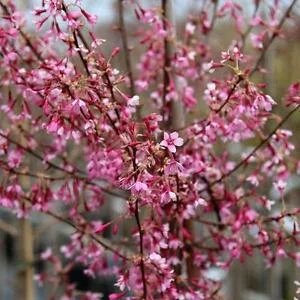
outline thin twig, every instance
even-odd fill
[[[125,21],[124,18],[124,2],[123,0],[119,0],[118,2],[119,12],[119,17],[120,29],[123,47],[127,72],[130,83],[130,92],[132,97],[136,94],[135,89],[135,85],[133,77],[133,72],[130,55],[130,50],[128,44],[128,39]]]
[[[163,121],[166,125],[167,121],[166,117],[167,115],[165,112],[167,103],[166,98],[168,91],[168,87],[170,83],[170,79],[169,74],[171,63],[171,59],[169,56],[170,51],[169,48],[169,43],[167,33],[164,38],[164,56],[163,77],[163,82],[162,103],[162,109]],[[168,29],[167,26],[168,21],[167,16],[167,1],[169,0],[162,0],[162,16],[163,28],[166,33]]]
[[[141,225],[140,217],[139,212],[139,199],[136,199],[135,202],[134,212],[135,218],[137,225],[139,234],[140,254],[140,268],[142,277],[143,289],[143,300],[147,300],[147,284],[145,271],[144,260],[144,252],[143,235],[144,235],[142,226]],[[132,147],[133,155],[132,160],[133,166],[135,183],[137,181],[138,177],[138,175],[136,171],[137,170],[136,157],[136,149]]]
[[[241,50],[242,52],[245,46],[245,43],[247,39],[247,38],[251,32],[251,31],[253,27],[254,26],[250,23],[247,29],[242,35],[242,39],[241,43],[242,43]],[[256,16],[258,12],[261,1],[257,1],[255,4],[254,13],[253,11],[252,20],[256,17]]]

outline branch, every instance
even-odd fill
[[[270,246],[279,242],[285,244],[292,241],[295,241],[296,236],[299,235],[300,235],[300,232],[298,231],[293,235],[289,235],[285,237],[282,237],[271,239],[265,242],[249,244],[250,247],[259,249],[267,246]],[[219,246],[207,246],[197,242],[194,242],[194,246],[200,249],[208,251],[218,252],[222,251],[227,250]]]
[[[264,58],[264,56],[267,51],[275,39],[278,35],[279,32],[285,21],[290,14],[293,8],[297,2],[299,0],[293,0],[281,19],[276,29],[273,33],[271,37],[264,46],[263,51],[262,51],[260,56],[251,72],[249,76],[252,76],[258,69],[260,65]]]
[[[75,224],[71,221],[49,210],[47,211],[40,212],[50,216],[63,223],[68,225],[84,235],[86,235],[90,236],[92,240],[93,240],[103,247],[105,249],[115,254],[121,258],[127,261],[131,261],[133,257],[129,257],[121,253],[111,245],[110,245],[108,241],[103,238],[101,238],[92,233],[87,232],[82,228],[81,228]],[[30,198],[24,195],[22,196],[28,203],[32,203]]]
[[[135,204],[134,213],[138,229],[139,234],[140,250],[140,268],[142,277],[143,289],[143,299],[147,300],[147,284],[145,271],[144,260],[144,252],[143,235],[143,231],[140,220],[139,211],[139,199],[135,199]],[[133,166],[135,183],[137,181],[138,177],[137,171],[136,156],[136,149],[132,147],[133,155],[132,160]]]
[[[100,187],[100,188],[103,192],[120,198],[124,198],[127,202],[128,199],[118,193],[117,193],[98,184],[90,180],[86,177],[83,177],[75,173],[75,171],[70,171],[59,166],[47,160],[43,159],[43,157],[29,148],[19,143],[1,132],[0,131],[0,136],[4,138],[9,142],[15,145],[39,160],[43,163],[45,163],[50,167],[64,173],[69,175],[73,178],[78,180],[83,181],[89,185],[96,186]],[[13,172],[17,175],[23,176],[27,176],[32,177],[39,178],[42,177],[38,175],[33,173],[27,172],[23,172],[15,170],[11,168],[8,168],[8,171]],[[46,179],[53,180],[60,180],[63,178],[59,177],[57,178],[51,177],[47,178],[43,177]],[[77,172],[81,173],[86,174],[82,171],[80,170]]]
[[[245,164],[246,164],[251,157],[262,147],[265,145],[282,125],[287,122],[288,119],[299,109],[300,105],[299,103],[297,106],[286,115],[268,135],[268,136],[259,143],[250,153],[231,170],[227,173],[217,180],[213,181],[210,185],[211,187],[218,183],[219,183],[231,175],[239,169]]]
[[[165,111],[166,107],[166,98],[168,91],[168,87],[170,83],[169,72],[170,67],[171,63],[170,56],[170,51],[168,39],[167,34],[166,34],[164,38],[164,56],[163,77],[163,84],[162,105],[162,114],[164,123],[167,123]],[[163,24],[163,28],[166,33],[167,31],[167,1],[169,0],[162,0],[162,14],[163,20],[162,18]]]
[[[210,200],[211,200],[214,211],[217,217],[218,225],[219,229],[221,229],[223,228],[222,223],[222,219],[220,213],[219,205],[218,204],[218,200],[214,197],[212,189],[212,187],[206,177],[202,176],[201,177],[201,178],[205,183],[207,187],[207,191],[210,196]]]
[[[249,73],[248,78],[252,77],[253,75],[258,69],[260,65],[263,60],[264,56],[271,45],[277,36],[287,17],[288,17],[298,0],[293,0],[293,1],[290,5],[281,19],[276,29],[269,40],[268,41],[265,45],[263,50],[251,72]],[[238,86],[245,78],[244,78],[240,76],[238,78],[233,84],[232,88],[231,88],[227,97],[223,104],[222,104],[220,108],[215,111],[215,112],[219,114],[229,101],[231,96],[232,96]],[[194,124],[187,126],[189,127],[202,122],[206,120],[205,119],[192,123]],[[179,130],[181,131],[186,129],[187,127],[186,126],[182,126]],[[210,123],[210,121],[208,121],[208,126]],[[247,35],[249,34],[248,32]]]
[[[132,97],[136,94],[135,90],[135,86],[133,77],[132,66],[130,56],[130,50],[128,44],[128,40],[126,26],[124,18],[124,9],[123,4],[124,0],[120,0],[118,1],[119,15],[119,19],[121,36],[123,45],[125,60],[128,75],[130,83],[130,92]]]

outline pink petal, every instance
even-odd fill
[[[166,140],[164,140],[159,144],[164,147],[168,147],[168,144]]]
[[[178,146],[182,146],[184,144],[184,140],[181,138],[177,138],[174,142],[175,145]]]
[[[168,148],[169,151],[173,153],[176,153],[176,147],[173,145],[169,145]]]
[[[170,136],[173,140],[177,139],[179,135],[178,134],[177,132],[174,132],[170,134]]]

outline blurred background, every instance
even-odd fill
[[[0,208],[0,299],[10,300],[15,299],[23,299],[21,279],[22,270],[27,267],[20,255],[20,245],[19,240],[21,229],[32,233],[32,240],[21,244],[27,247],[33,247],[34,257],[38,258],[40,254],[50,245],[59,252],[59,248],[73,231],[49,217],[39,214],[33,215],[32,225],[17,219],[7,211]],[[210,270],[208,276],[218,280],[225,280],[224,291],[225,299],[232,300],[292,300],[295,292],[294,280],[300,280],[300,272],[293,262],[286,260],[280,261],[273,269],[266,269],[263,258],[254,255],[243,264],[236,263],[229,272],[217,269]],[[265,68],[270,71],[263,76],[255,78],[256,81],[263,80],[268,83],[268,92],[279,104],[277,110],[281,112],[281,101],[291,83],[300,80],[300,7],[299,4],[294,12],[296,22],[291,26],[285,26],[287,37],[284,41],[277,40],[271,47],[263,63]],[[84,0],[83,3],[89,12],[94,12],[98,17],[98,21],[95,31],[99,37],[107,40],[107,53],[116,46],[122,47],[121,35],[118,29],[118,0]],[[103,293],[103,299],[107,299],[107,294],[115,290],[113,278],[108,275],[93,281],[84,275],[80,265],[73,268],[70,274],[70,280],[77,284],[77,290],[90,290]],[[223,19],[216,22],[216,28],[210,38],[210,43],[216,56],[219,57],[221,51],[227,50],[235,36],[232,20],[228,19]],[[190,13],[196,16],[205,0],[174,0],[178,36],[183,33],[186,22]],[[114,199],[106,204],[97,217],[108,222],[122,211],[123,204],[122,200]],[[293,116],[287,126],[294,132],[293,141],[296,147],[294,155],[300,159],[300,111]],[[16,0],[17,6],[25,13],[28,20],[28,32],[35,34],[30,10],[41,4],[36,0]],[[286,202],[294,206],[299,206],[300,185],[299,178],[290,178]],[[138,42],[134,35],[137,25],[133,12],[125,7],[125,18],[129,39],[129,44],[135,46]],[[35,299],[48,299],[51,295],[51,283],[41,287],[35,284]],[[253,1],[235,1],[240,4],[250,16],[253,9]],[[143,7],[160,6],[160,0],[139,1]],[[37,259],[32,273],[39,273],[47,267]],[[121,53],[115,60],[116,66],[121,70],[125,68],[124,59]],[[262,191],[273,200],[277,197],[273,189]],[[135,66],[138,55],[132,55],[132,65]],[[123,228],[119,234],[126,236],[128,232],[127,228]],[[288,5],[290,1],[280,0]],[[201,99],[200,93],[197,99]]]

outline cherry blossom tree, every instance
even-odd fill
[[[282,258],[294,260],[300,267],[298,214],[300,209],[285,204],[286,185],[291,174],[299,172],[299,161],[292,157],[294,148],[290,140],[292,132],[283,128],[300,106],[300,82],[291,83],[282,102],[267,95],[267,85],[260,79],[267,71],[262,64],[274,40],[285,38],[284,24],[293,25],[293,13],[298,1],[251,0],[252,16],[236,1],[201,1],[201,10],[187,17],[182,37],[177,33],[172,0],[162,0],[159,7],[146,7],[138,1],[119,1],[122,48],[115,47],[107,56],[106,41],[96,34],[94,27],[98,18],[83,8],[78,0],[44,0],[34,11],[35,34],[29,34],[28,23],[11,0],[0,2],[2,14],[0,30],[1,100],[0,159],[1,170],[0,205],[14,213],[17,218],[30,219],[33,213],[48,215],[73,229],[73,233],[57,253],[50,243],[41,256],[52,271],[34,275],[39,283],[50,282],[64,290],[63,299],[75,299],[76,287],[68,281],[68,273],[75,262],[83,265],[85,274],[92,277],[113,275],[118,292],[110,294],[110,299],[220,299],[221,283],[205,276],[212,267],[229,269],[234,261],[244,261],[252,255],[261,255],[269,268]],[[212,37],[216,23],[230,17],[235,29],[235,39],[221,53],[213,54]],[[123,212],[109,222],[89,217],[101,211],[104,205],[122,199]],[[139,25],[135,32],[138,42],[132,47],[129,43],[124,10],[134,12]],[[266,186],[278,190],[281,201],[276,203],[266,195]],[[126,68],[122,71],[116,68],[117,57],[124,59]],[[100,299],[96,293],[86,292],[81,299]],[[129,224],[131,235],[126,237],[119,231]],[[288,221],[294,225],[289,230],[283,225]],[[284,115],[273,113],[276,105]],[[106,232],[111,232],[111,239],[103,237]],[[271,212],[276,205],[281,213]]]

